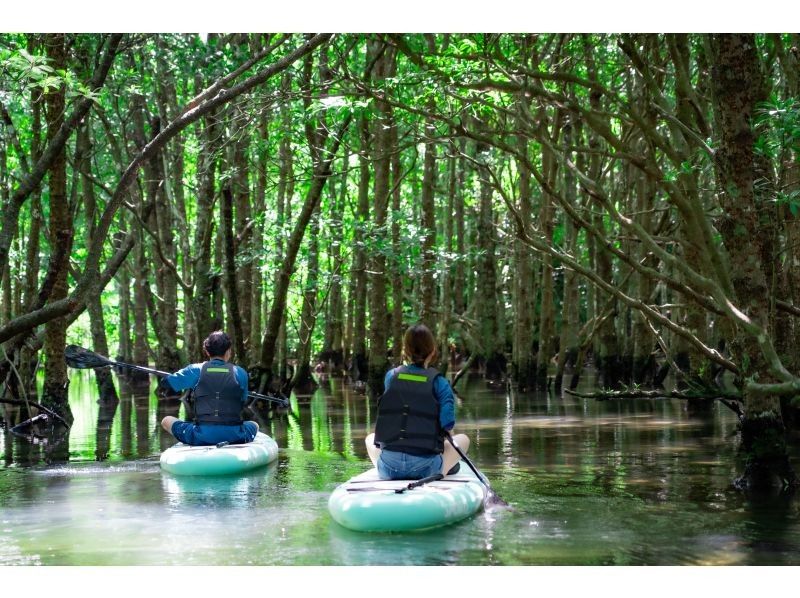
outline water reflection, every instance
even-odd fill
[[[115,392],[113,395],[101,396],[98,400],[98,411],[96,431],[96,439],[95,456],[97,461],[105,461],[108,457],[111,445],[111,432],[119,401]]]
[[[176,476],[166,473],[161,476],[162,487],[168,505],[173,508],[197,507],[201,506],[219,509],[247,509],[255,507],[262,503],[263,497],[268,494],[277,472],[279,466],[274,462],[266,467],[243,475],[206,477],[198,476]]]
[[[0,436],[0,503],[3,507],[0,563],[93,564],[480,564],[800,564],[800,504],[797,498],[743,496],[730,487],[736,473],[736,417],[724,408],[694,414],[678,401],[595,401],[490,388],[477,378],[465,378],[458,399],[458,429],[472,437],[470,456],[498,493],[516,509],[483,514],[448,528],[421,534],[360,534],[334,524],[327,513],[327,498],[335,486],[369,467],[363,440],[374,424],[375,400],[336,379],[325,379],[312,395],[292,396],[290,410],[254,409],[252,416],[281,446],[278,462],[263,470],[232,478],[180,478],[160,472],[157,456],[175,440],[157,425],[163,416],[186,414],[179,401],[156,399],[150,382],[143,385],[116,378],[120,400],[99,398],[92,376],[77,372],[70,387],[75,426],[60,445],[34,444],[3,432]],[[195,547],[175,541],[176,533],[201,538]]]

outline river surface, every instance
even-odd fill
[[[123,386],[118,405],[99,402],[92,372],[75,372],[69,391],[75,421],[68,438],[59,444],[35,443],[0,429],[0,564],[7,565],[650,565],[800,565],[800,497],[750,497],[734,490],[731,483],[738,473],[736,416],[721,404],[701,415],[689,414],[682,400],[599,401],[542,393],[519,395],[502,388],[492,390],[481,379],[463,380],[457,407],[457,430],[471,436],[470,457],[513,510],[490,510],[451,526],[427,532],[403,534],[367,534],[348,531],[334,522],[327,512],[327,497],[336,486],[369,467],[363,438],[374,427],[375,403],[340,380],[327,380],[311,395],[292,396],[292,412],[256,418],[281,447],[278,463],[244,477],[182,478],[160,472],[159,453],[175,442],[157,423],[163,415],[178,414],[179,406]],[[793,465],[800,472],[800,452],[794,444]]]

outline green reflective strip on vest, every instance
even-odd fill
[[[227,373],[229,372],[228,368],[214,367],[209,367],[205,370],[208,372],[219,373]]]
[[[398,373],[398,379],[416,382],[427,382],[427,378],[426,376],[410,374],[406,373]]]

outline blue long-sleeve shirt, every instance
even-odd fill
[[[172,389],[179,392],[187,389],[191,389],[195,387],[199,381],[203,363],[195,363],[187,366],[165,378]],[[234,365],[234,371],[235,377],[239,385],[242,389],[242,403],[245,404],[248,399],[248,384],[249,378],[247,372],[239,366]],[[209,361],[211,365],[223,365],[227,363],[223,360],[218,358],[213,358]]]
[[[433,389],[434,395],[439,405],[439,419],[441,428],[449,431],[455,426],[455,404],[453,392],[448,380],[443,376],[436,376],[433,382]],[[393,368],[386,373],[384,381],[384,388],[388,389],[392,380],[396,377],[399,368]],[[411,373],[416,371],[424,373],[425,369],[413,364],[407,367]]]

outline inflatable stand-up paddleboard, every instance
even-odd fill
[[[328,506],[332,518],[343,527],[356,531],[379,532],[419,531],[451,524],[473,515],[482,508],[486,494],[486,488],[467,465],[462,462],[460,472],[398,494],[395,490],[404,488],[415,480],[380,480],[375,468],[354,477],[334,490],[329,499]]]
[[[236,474],[264,466],[278,458],[278,446],[274,439],[259,431],[252,442],[244,444],[228,444],[221,447],[213,446],[194,446],[178,443],[163,452],[160,458],[160,464],[162,469],[172,474],[192,476]]]

